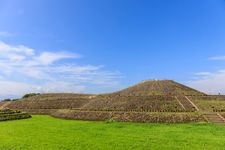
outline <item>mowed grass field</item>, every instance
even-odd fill
[[[4,122],[0,122],[0,149],[3,150],[18,149],[25,150],[29,149],[52,150],[61,150],[65,149],[68,150],[72,149],[79,150],[91,149],[96,150],[104,150],[108,149],[115,150],[119,149],[123,150],[130,149],[144,149],[142,150],[151,149],[169,149],[173,150],[178,149],[208,149],[213,150],[224,149],[225,145],[225,125],[216,125],[204,123],[182,124],[154,124],[107,122],[76,121],[56,119],[49,116],[34,115],[31,119]]]

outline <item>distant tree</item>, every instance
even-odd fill
[[[2,101],[6,102],[7,101],[11,101],[11,99],[7,98],[9,99],[5,99]]]
[[[40,95],[40,93],[27,93],[29,94],[25,94],[22,98],[26,98],[38,95]]]
[[[20,99],[12,99],[12,101],[16,101]]]

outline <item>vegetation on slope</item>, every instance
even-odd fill
[[[15,120],[22,119],[26,119],[31,117],[28,113],[20,112],[21,111],[9,110],[0,110],[0,121]]]
[[[98,96],[91,101],[87,104],[82,107],[83,110],[87,110],[106,111],[139,111],[144,112],[142,111],[149,112],[147,111],[154,112],[179,112],[184,111],[177,101],[176,101],[174,97],[168,96],[162,96],[158,95],[154,96],[118,96],[112,95],[108,96],[104,95],[100,95],[102,96]]]
[[[153,112],[155,113],[149,112],[131,112],[111,111],[113,112],[107,111],[88,111],[68,110],[58,110],[56,111],[51,113],[51,117],[52,116],[59,118],[69,119],[82,120],[102,121],[106,121],[111,120],[109,121],[129,122],[138,122],[159,123],[180,123],[197,122],[201,122],[205,121],[205,120],[202,115],[201,115],[197,113],[171,113]]]
[[[163,96],[159,95],[151,96],[133,96],[99,95],[86,97],[70,96],[59,97],[53,94],[52,97],[45,97],[45,95],[40,95],[38,96],[32,97],[13,102],[10,103],[6,106],[12,109],[27,110],[31,110],[34,112],[35,108],[39,112],[39,110],[72,109],[82,110],[99,111],[128,111],[151,112],[175,112],[194,111],[191,107],[184,110],[178,102],[173,96]]]
[[[29,94],[25,94],[22,98],[26,98],[38,95],[40,95],[40,93],[27,93]]]

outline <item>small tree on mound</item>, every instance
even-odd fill
[[[40,95],[40,93],[27,93],[29,94],[25,94],[22,98],[26,98],[38,95]]]

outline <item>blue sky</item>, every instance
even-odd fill
[[[47,0],[0,0],[0,68],[0,89],[1,87],[0,97],[11,97],[20,96],[25,93],[30,92],[77,92],[94,93],[115,91],[143,80],[150,79],[172,79],[203,91],[210,93],[225,93],[225,0],[219,0],[119,0],[69,0],[65,1]]]

